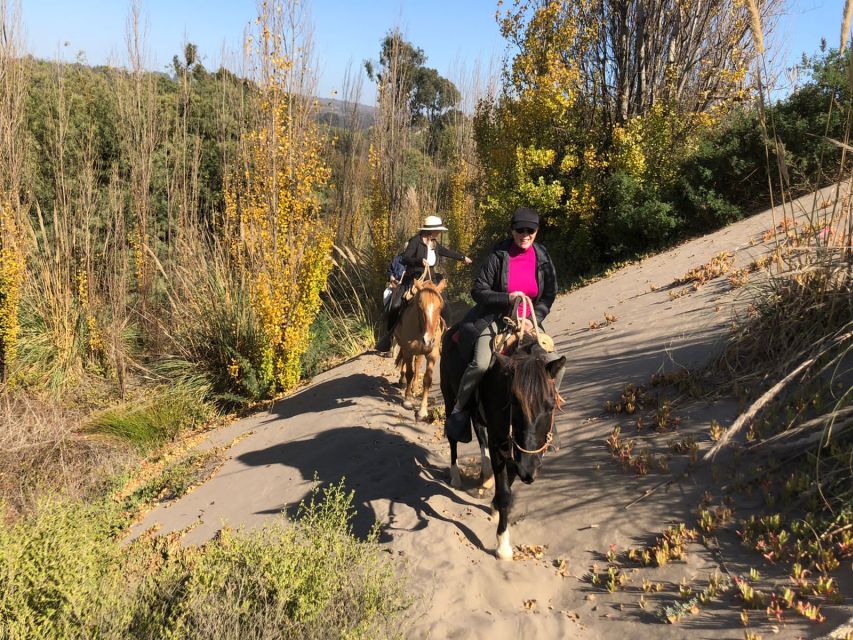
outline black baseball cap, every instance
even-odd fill
[[[533,209],[526,207],[520,207],[513,213],[510,224],[512,229],[525,228],[538,229],[539,223],[539,216]]]

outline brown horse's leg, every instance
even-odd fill
[[[414,358],[411,356],[403,358],[403,363],[405,378],[405,386],[403,406],[407,409],[412,409],[413,407],[412,399],[413,391],[412,392],[414,374],[413,363]]]
[[[400,363],[399,375],[399,379],[397,384],[399,388],[404,388],[405,384],[405,374],[406,360],[402,359]]]
[[[417,415],[419,419],[426,419],[428,411],[428,404],[429,394],[432,382],[432,377],[434,368],[438,355],[438,349],[433,349],[426,357],[425,369],[423,377],[423,382],[422,395],[420,409]]]
[[[413,358],[413,369],[412,392],[414,396],[415,390],[417,388],[421,365],[422,356],[416,354]]]

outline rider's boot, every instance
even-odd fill
[[[393,336],[393,331],[390,331],[376,342],[376,351],[382,353],[386,353],[391,351]]]
[[[466,408],[462,408],[457,405],[453,410],[446,420],[445,430],[448,437],[457,442],[467,443],[472,441],[471,416],[470,410]]]

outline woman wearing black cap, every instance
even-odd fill
[[[533,302],[533,309],[527,309],[523,321],[525,330],[533,330],[533,325],[530,317],[533,313],[540,324],[548,314],[556,295],[556,276],[554,267],[545,248],[535,241],[539,226],[539,216],[533,209],[522,207],[515,211],[510,221],[511,237],[496,245],[481,269],[470,294],[477,304],[464,319],[461,328],[462,334],[459,347],[464,352],[473,346],[473,358],[466,368],[460,381],[455,408],[447,418],[446,431],[456,441],[467,442],[471,440],[469,402],[474,391],[490,365],[492,355],[491,342],[501,329],[501,319],[511,313],[516,299],[526,296]],[[558,390],[563,370],[555,381]]]

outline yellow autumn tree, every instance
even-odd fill
[[[310,49],[301,37],[299,7],[295,0],[283,3],[262,3],[256,33],[247,44],[254,56],[259,92],[255,128],[243,136],[245,158],[243,174],[229,178],[225,187],[226,227],[235,264],[249,284],[253,309],[260,321],[265,340],[264,352],[259,367],[262,377],[281,390],[291,388],[299,381],[302,358],[309,344],[309,329],[320,307],[320,299],[331,265],[332,231],[321,215],[319,193],[330,177],[330,170],[322,157],[322,140],[313,116],[312,87],[305,83],[309,75]]]
[[[670,240],[680,221],[667,192],[676,184],[679,168],[696,148],[700,133],[709,129],[728,109],[748,98],[752,81],[747,71],[757,52],[748,29],[749,11],[741,0],[704,3],[692,0],[663,0],[653,6],[641,0],[515,0],[499,4],[497,19],[512,53],[504,67],[505,91],[499,98],[483,101],[478,107],[476,132],[478,157],[484,168],[485,212],[491,226],[502,233],[508,213],[521,204],[537,208],[547,221],[546,239],[570,271],[587,271],[608,259]],[[779,6],[779,0],[769,0],[761,5],[762,17],[770,17]]]
[[[0,374],[6,379],[10,369],[14,364],[20,327],[18,319],[18,306],[20,301],[22,281],[24,270],[24,259],[13,208],[9,203],[0,201]]]

